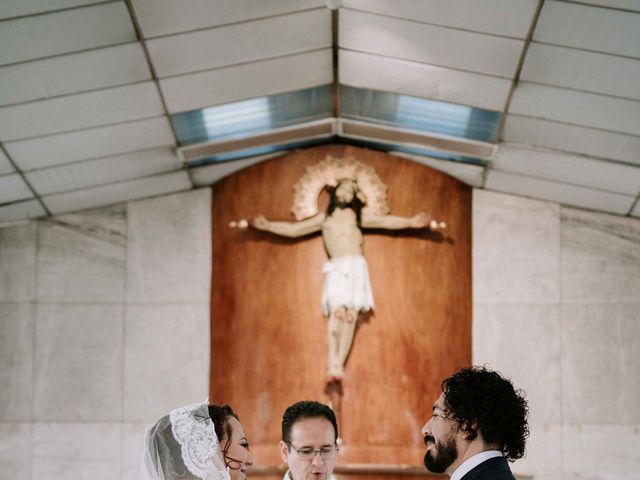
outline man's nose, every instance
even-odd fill
[[[324,459],[321,454],[320,450],[316,450],[313,457],[312,464],[316,465],[320,465],[324,463]]]
[[[431,419],[430,420],[426,422],[422,428],[421,432],[424,438],[424,436],[430,431],[430,427]]]

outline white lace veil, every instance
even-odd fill
[[[224,462],[213,423],[209,416],[207,403],[190,405],[172,410],[169,415],[164,416],[149,429],[145,438],[142,465],[141,480],[230,480],[229,474]]]

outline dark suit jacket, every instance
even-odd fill
[[[487,460],[478,465],[462,477],[462,480],[515,480],[515,478],[512,474],[507,461],[505,457],[495,457]]]

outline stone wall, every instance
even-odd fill
[[[515,384],[527,392],[531,409],[531,434],[526,458],[515,463],[513,470],[542,479],[623,479],[635,477],[640,468],[640,350],[637,346],[640,339],[640,220],[573,209],[546,202],[477,190],[474,194],[473,235],[474,306],[473,363],[488,365],[512,378]]]
[[[208,393],[209,348],[210,224],[210,189],[128,203],[110,208],[46,218],[23,225],[0,229],[0,479],[137,479],[144,432],[150,423],[176,405],[205,400]]]

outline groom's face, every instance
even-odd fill
[[[456,421],[452,418],[448,418],[444,402],[444,395],[442,394],[434,404],[432,410],[432,416],[428,422],[423,427],[422,432],[427,450],[424,457],[424,465],[431,473],[452,473],[447,471],[458,457],[458,452],[456,442],[457,433],[459,432],[459,427]]]

